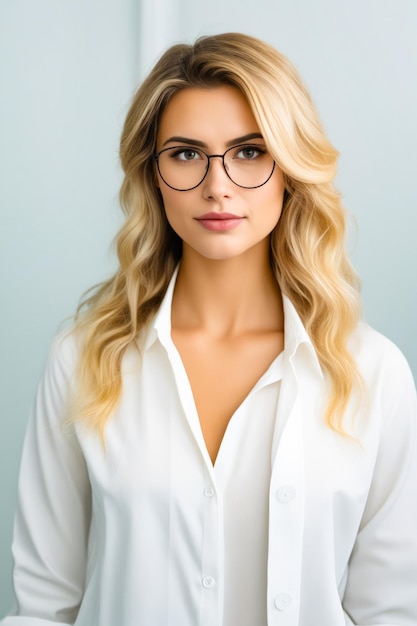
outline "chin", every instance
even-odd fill
[[[209,249],[192,249],[187,256],[191,259],[197,257],[201,259],[206,259],[207,261],[220,262],[226,262],[240,258],[243,259],[247,253],[249,253],[252,248],[236,248],[230,249]]]

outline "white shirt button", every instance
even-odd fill
[[[289,503],[295,498],[296,492],[295,488],[289,485],[285,485],[281,487],[280,487],[277,492],[277,498],[279,502],[284,503]]]
[[[274,600],[274,604],[277,609],[281,611],[284,611],[290,607],[291,603],[292,600],[290,595],[286,593],[282,592],[277,595]]]
[[[213,488],[212,487],[208,487],[204,489],[204,494],[207,498],[211,498],[214,496],[215,492]]]
[[[203,587],[207,589],[212,589],[215,585],[215,580],[213,577],[209,576],[205,576],[204,578],[203,576],[202,583]]]

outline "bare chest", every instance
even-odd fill
[[[202,431],[211,460],[214,463],[227,426],[232,416],[275,358],[283,349],[283,332],[250,333],[235,339],[220,339],[214,340],[196,332],[173,330],[172,337],[182,359],[190,383]]]

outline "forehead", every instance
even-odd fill
[[[210,88],[187,88],[178,92],[171,98],[161,116],[158,129],[158,144],[164,143],[172,136],[179,136],[193,138],[203,141],[208,144],[220,141],[226,142],[231,139],[250,133],[260,132],[250,106],[245,97],[237,87],[226,85]]]

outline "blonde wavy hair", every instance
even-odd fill
[[[266,43],[244,34],[229,33],[199,38],[194,45],[179,44],[172,47],[163,55],[136,93],[127,116],[121,137],[120,154],[124,177],[120,193],[121,205],[127,219],[116,237],[119,269],[111,279],[101,284],[80,304],[74,328],[80,332],[81,346],[77,370],[78,378],[77,400],[72,412],[74,419],[83,419],[103,436],[106,422],[118,403],[121,392],[121,363],[126,348],[133,342],[159,307],[175,268],[181,257],[181,241],[168,223],[155,179],[153,155],[160,116],[172,96],[180,90],[193,87],[214,87],[226,84],[238,87],[249,103],[269,151],[284,174],[286,187],[282,215],[271,236],[271,263],[281,289],[293,302],[312,340],[324,373],[328,379],[330,392],[325,419],[330,427],[344,433],[343,415],[354,388],[360,377],[346,344],[360,316],[359,284],[345,253],[345,215],[339,197],[332,184],[335,175],[338,154],[326,138],[311,99],[294,68],[286,58]]]

